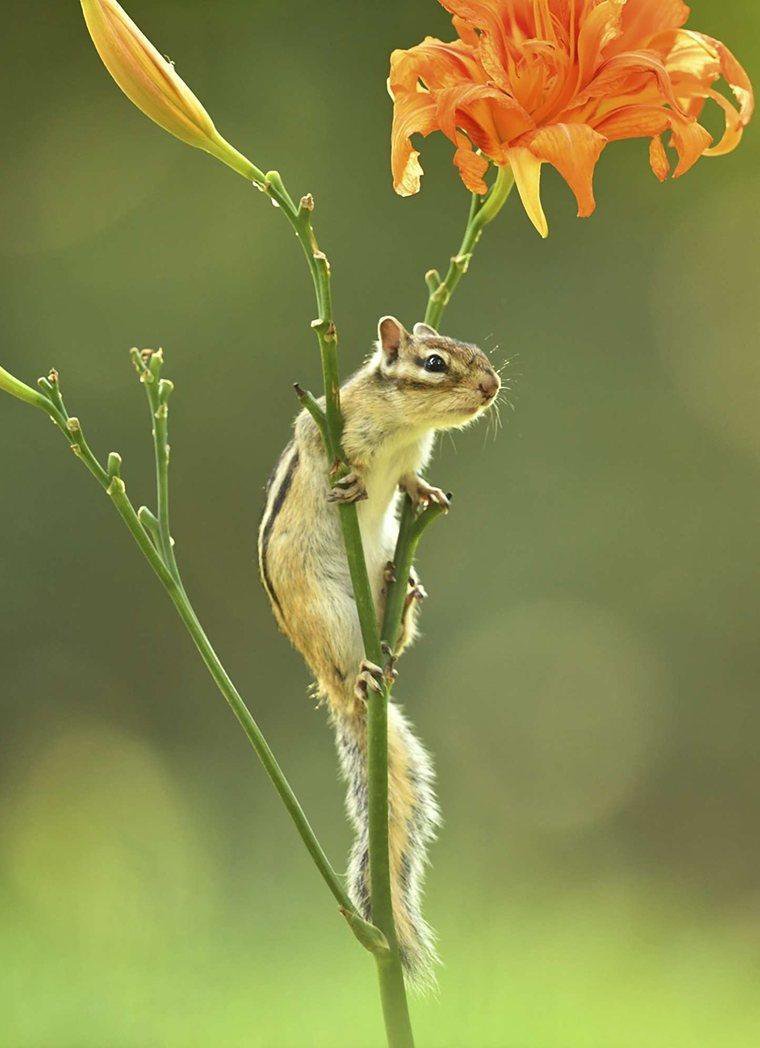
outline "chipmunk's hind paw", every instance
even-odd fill
[[[398,675],[393,665],[393,659],[389,659],[387,667],[382,667],[365,659],[360,664],[360,671],[356,679],[354,689],[355,696],[361,701],[367,703],[369,690],[378,693],[382,693],[385,687],[389,687]]]

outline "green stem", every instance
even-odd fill
[[[176,578],[151,541],[126,493],[124,481],[119,477],[114,477],[105,489],[147,561],[164,586],[211,676],[245,733],[287,810],[322,877],[341,908],[355,911],[342,885],[315,835],[301,806],[266,740],[241,696],[228,675],[204,631],[181,583]]]
[[[388,796],[387,707],[389,692],[387,687],[382,693],[375,693],[367,705],[368,827],[372,921],[384,935],[390,949],[386,955],[375,954],[388,1045],[392,1048],[413,1048],[414,1043],[392,909],[388,816]],[[325,395],[325,426],[322,430],[328,458],[334,479],[345,474],[347,467],[342,447],[343,422],[340,404],[340,386],[337,347],[337,331],[333,320],[329,261],[319,248],[312,224],[313,198],[305,195],[297,208],[276,171],[266,174],[266,191],[277,203],[294,230],[303,249],[314,285],[318,316],[312,323],[319,344]],[[381,639],[355,505],[340,505],[339,516],[366,658],[379,665],[383,658]]]
[[[429,293],[425,321],[433,327],[437,328],[454,291],[468,268],[474,249],[478,242],[486,225],[494,219],[505,203],[514,184],[514,178],[510,166],[498,167],[497,176],[487,196],[483,197],[473,194],[465,232],[458,253],[451,258],[446,277],[442,281],[436,271],[429,271],[426,277]]]
[[[398,536],[394,556],[393,565],[395,580],[388,585],[381,636],[394,654],[398,641],[407,593],[407,585],[416,552],[424,530],[441,515],[447,512],[446,508],[438,504],[432,503],[421,513],[417,513],[411,500],[407,494],[403,503]]]
[[[327,427],[327,421],[325,413],[311,392],[302,388],[299,383],[294,383],[294,389],[299,400],[302,406],[308,410],[318,427],[324,444],[326,448],[330,439]]]
[[[79,419],[68,415],[60,393],[57,374],[51,373],[50,378],[40,380],[41,396],[22,383],[17,384],[35,395],[18,398],[43,410],[64,435],[75,454],[107,493],[149,564],[165,588],[212,678],[240,724],[285,806],[318,870],[358,940],[380,960],[388,955],[388,944],[379,929],[362,918],[349,898],[340,878],[333,868],[314,833],[300,804],[267,742],[208,639],[187,595],[176,565],[172,547],[165,545],[168,534],[168,489],[163,450],[156,459],[160,468],[159,499],[164,505],[164,526],[144,507],[137,513],[127,495],[121,472],[121,457],[113,451],[109,456],[107,469],[103,468],[86,442]],[[172,384],[160,379],[161,356],[156,353],[150,361],[155,374],[158,405],[165,403]],[[167,429],[162,425],[158,429],[158,443],[167,446]],[[165,547],[172,551],[169,560],[164,555]]]
[[[141,352],[132,350],[133,363],[145,388],[151,416],[151,426],[154,448],[156,482],[157,514],[156,536],[163,560],[177,583],[181,586],[181,578],[176,559],[170,525],[169,476],[170,448],[168,438],[168,402],[174,387],[169,380],[160,377],[163,364],[163,353],[160,349],[155,351],[147,350]]]

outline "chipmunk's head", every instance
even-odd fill
[[[380,320],[378,330],[378,369],[383,379],[393,384],[404,400],[403,408],[411,425],[419,424],[438,429],[459,428],[471,422],[494,403],[501,385],[499,377],[485,354],[475,346],[440,335],[427,324],[417,323],[410,334],[395,317],[386,316]]]

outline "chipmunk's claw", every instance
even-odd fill
[[[448,510],[451,504],[448,495],[440,488],[425,485],[418,499],[418,504],[421,509],[426,509],[430,503],[440,505],[443,509]]]
[[[359,474],[352,471],[336,482],[328,494],[327,498],[328,502],[347,505],[367,499],[368,495],[363,481]]]
[[[355,681],[354,692],[357,698],[365,703],[368,699],[368,694],[370,690],[379,694],[383,692],[386,679],[385,669],[367,660],[363,660],[360,664],[360,671]]]
[[[406,594],[404,606],[405,610],[416,600],[420,602],[428,598],[428,594],[422,583],[410,577],[410,586]]]
[[[395,668],[397,657],[390,644],[386,641],[381,641],[381,649],[385,659],[385,665],[384,672],[385,680],[390,688],[398,677],[398,673]]]
[[[405,478],[401,485],[402,489],[406,491],[417,509],[424,510],[432,503],[439,505],[445,510],[449,509],[451,504],[450,497],[441,489],[430,485],[418,475],[412,479]]]
[[[391,584],[396,582],[395,567],[394,563],[388,560],[383,571],[383,579],[386,584]]]

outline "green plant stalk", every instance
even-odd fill
[[[389,1046],[403,1048],[414,1045],[392,911],[388,823],[387,714],[390,685],[373,695],[367,708],[368,812],[372,919],[390,944],[390,955],[376,958]],[[292,226],[302,246],[313,281],[319,316],[312,322],[319,344],[325,395],[324,425],[320,426],[334,478],[344,475],[347,469],[341,444],[343,427],[341,411],[336,329],[332,315],[329,262],[317,242],[310,218],[315,204],[311,195],[303,197],[297,209],[277,172],[267,173],[264,190],[274,199]],[[406,582],[424,528],[443,511],[441,507],[431,506],[417,517],[408,497],[404,504],[394,559],[396,581],[389,585],[383,624],[379,632],[355,506],[339,506],[340,520],[366,657],[377,665],[383,662],[383,639],[393,651],[398,638],[406,593]],[[473,195],[465,233],[458,254],[453,257],[444,281],[434,273],[428,274],[429,298],[425,321],[436,327],[467,267],[485,226],[497,216],[507,199],[514,182],[510,168],[500,168],[490,192],[484,199]],[[314,406],[301,399],[319,422]]]
[[[375,955],[388,1040],[390,1048],[414,1048],[392,912],[388,832],[387,721],[388,687],[369,704],[367,734],[371,886],[374,926],[363,920],[351,903],[261,731],[212,647],[185,592],[174,553],[169,524],[169,488],[168,401],[172,383],[160,382],[160,358],[155,374],[152,361],[142,375],[151,409],[156,467],[158,518],[144,508],[139,516],[127,496],[118,454],[112,453],[105,471],[88,446],[78,420],[67,415],[54,373],[41,383],[44,397],[0,368],[0,388],[45,411],[66,437],[73,451],[106,491],[140,549],[168,593],[212,677],[237,718],[291,816],[310,855],[359,941]],[[314,285],[319,315],[312,325],[318,338],[325,392],[325,424],[322,431],[334,478],[345,474],[347,468],[341,448],[342,428],[336,330],[332,318],[329,263],[318,247],[311,224],[312,198],[304,197],[297,209],[276,171],[263,176],[254,166],[234,170],[250,179],[282,208],[302,244]],[[398,581],[389,585],[382,631],[378,627],[355,506],[340,506],[340,518],[366,654],[371,661],[381,663],[383,656],[382,636],[393,649],[399,634],[409,572],[424,527],[442,511],[432,506],[417,518],[409,499],[405,500],[394,561]],[[434,270],[425,277],[430,292],[425,320],[435,327],[466,269],[482,231],[502,207],[514,182],[503,167],[485,201],[473,194],[464,240],[443,281]]]
[[[228,675],[207,636],[184,589],[171,545],[171,564],[164,560],[160,521],[144,507],[138,515],[128,497],[121,473],[121,457],[113,451],[108,457],[108,468],[104,469],[89,447],[78,419],[68,415],[60,391],[57,375],[53,372],[49,378],[39,380],[42,395],[14,378],[13,395],[44,411],[66,438],[76,456],[105,490],[147,561],[165,588],[212,678],[240,724],[292,819],[300,836],[339,908],[359,942],[377,957],[386,957],[389,946],[377,928],[362,918],[349,898],[341,880],[327,858],[298,800],[250,711]],[[165,501],[167,512],[165,522],[168,527],[168,444],[157,455],[159,501]],[[162,358],[156,353],[150,360],[156,371],[157,390],[163,389],[164,404],[171,390],[171,383],[159,379]],[[155,439],[166,445],[167,426],[157,426]],[[146,519],[152,519],[156,528],[144,526]],[[154,404],[147,380],[149,403]],[[10,392],[8,382],[0,386]]]
[[[398,537],[393,560],[394,580],[388,585],[381,634],[383,642],[395,654],[400,632],[405,603],[407,598],[407,585],[416,552],[423,533],[430,523],[447,512],[446,508],[438,504],[432,503],[421,513],[417,513],[411,499],[406,494],[402,507]]]
[[[386,687],[380,692],[374,693],[368,703],[367,726],[368,827],[372,921],[385,937],[390,948],[386,954],[375,953],[383,1014],[389,1048],[413,1048],[414,1043],[392,909],[388,815],[388,754],[387,705],[390,688]],[[292,226],[304,251],[313,282],[319,316],[312,323],[319,345],[325,396],[325,440],[327,456],[332,466],[330,475],[335,479],[345,474],[347,467],[342,447],[343,420],[340,405],[340,387],[337,348],[337,332],[332,315],[329,261],[318,246],[311,219],[314,204],[312,196],[304,196],[297,208],[277,172],[268,172],[265,190],[277,203]],[[339,516],[366,657],[375,664],[382,664],[383,654],[374,601],[366,564],[357,513],[355,505],[340,505]]]
[[[514,185],[514,178],[510,166],[498,167],[496,178],[488,194],[484,198],[472,193],[470,209],[463,239],[458,252],[451,259],[445,278],[441,279],[437,271],[431,270],[425,275],[429,293],[425,317],[425,322],[437,329],[444,311],[461,279],[467,271],[475,248],[486,225],[494,219],[504,205]]]

